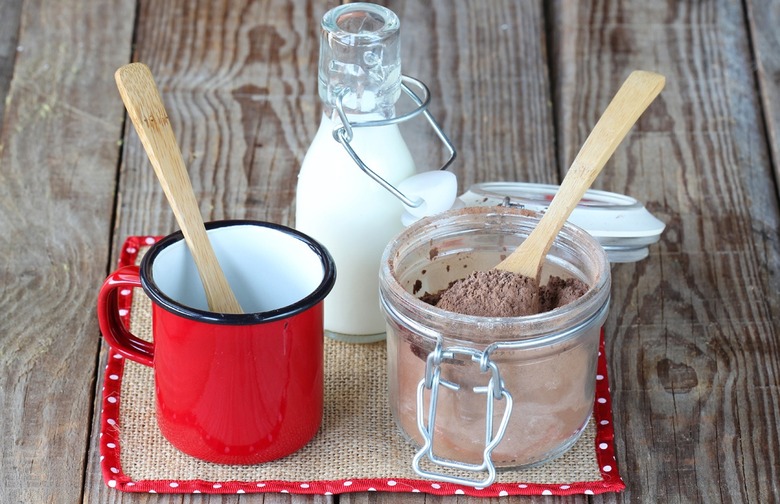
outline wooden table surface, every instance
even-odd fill
[[[654,70],[667,76],[667,87],[627,137],[594,186],[635,196],[668,226],[643,262],[613,266],[612,307],[605,328],[616,430],[617,463],[628,488],[619,494],[559,498],[566,502],[778,502],[780,496],[780,332],[775,321],[780,311],[780,256],[778,192],[780,153],[780,4],[774,0],[628,1],[387,1],[402,19],[404,73],[424,80],[434,93],[431,109],[460,151],[453,169],[463,190],[480,181],[559,182],[591,127],[625,77],[634,69]],[[297,172],[320,119],[316,74],[319,42],[318,20],[334,1],[250,0],[113,0],[0,0],[0,461],[1,503],[86,502],[297,502],[475,502],[479,499],[372,493],[324,497],[280,495],[209,496],[124,494],[104,486],[98,456],[99,394],[106,357],[95,314],[97,288],[117,261],[118,247],[128,234],[166,234],[178,228],[117,93],[112,73],[129,61],[145,61],[156,75],[206,219],[258,218],[292,225]],[[412,141],[420,166],[435,166],[443,157],[432,135],[421,128]],[[513,497],[494,501],[517,502],[534,499]]]

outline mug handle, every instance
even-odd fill
[[[109,275],[101,287],[98,298],[97,312],[100,328],[103,336],[112,348],[123,356],[141,364],[152,367],[153,361],[154,345],[150,342],[139,338],[132,334],[125,326],[120,317],[118,305],[118,291],[123,288],[130,289],[141,286],[138,266],[132,265],[123,267]]]

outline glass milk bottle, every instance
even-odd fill
[[[330,337],[349,342],[371,342],[384,339],[385,321],[379,307],[378,292],[378,274],[382,252],[393,236],[401,230],[404,207],[398,198],[360,170],[338,138],[338,132],[345,122],[354,124],[391,119],[395,116],[395,104],[401,93],[399,19],[393,12],[379,5],[355,3],[334,8],[323,16],[319,69],[319,94],[324,108],[319,129],[304,159],[298,179],[296,202],[296,228],[324,244],[334,258],[337,272],[336,284],[325,303],[325,330]],[[372,171],[393,186],[415,173],[415,164],[396,123],[378,126],[341,129],[353,150]]]

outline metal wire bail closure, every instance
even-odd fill
[[[354,128],[384,126],[401,123],[423,114],[448,151],[450,156],[440,169],[445,170],[456,157],[456,151],[453,145],[431,114],[427,109],[430,102],[430,91],[422,81],[402,74],[401,88],[417,106],[413,111],[391,118],[380,120],[361,122],[350,122],[343,108],[343,98],[350,91],[347,87],[337,96],[336,109],[342,124],[333,130],[333,136],[344,148],[361,170],[409,207],[416,208],[423,204],[422,198],[409,198],[366,165],[351,146]],[[419,97],[407,84],[415,85],[422,93],[423,97]]]
[[[425,373],[417,388],[417,424],[424,441],[423,445],[415,454],[412,465],[415,472],[420,476],[453,483],[477,487],[487,487],[495,481],[496,470],[491,457],[492,452],[502,439],[506,431],[513,405],[513,400],[509,391],[504,388],[497,365],[489,359],[489,354],[494,348],[490,347],[482,352],[470,348],[454,347],[443,349],[440,337],[435,348],[427,357]],[[440,378],[442,363],[459,356],[470,358],[472,362],[478,363],[481,372],[491,374],[487,386],[473,387],[473,392],[486,394],[485,429],[483,459],[481,464],[471,464],[438,458],[433,452],[439,385],[454,391],[460,390],[460,385]],[[421,461],[425,457],[433,464],[441,467],[474,473],[487,472],[485,479],[471,479],[460,476],[425,470],[421,466]],[[495,435],[493,433],[493,417],[494,401],[506,400],[504,413]],[[426,426],[424,416],[424,393],[426,389],[430,390],[430,399],[428,407],[428,422]]]

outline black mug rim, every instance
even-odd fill
[[[156,242],[143,257],[139,270],[140,281],[145,292],[155,304],[176,315],[197,321],[226,325],[247,325],[272,322],[291,317],[314,306],[323,300],[332,289],[336,278],[335,264],[330,254],[324,246],[309,236],[297,230],[283,225],[257,220],[222,220],[205,223],[206,230],[237,226],[254,226],[274,229],[304,242],[319,258],[323,267],[323,278],[319,285],[307,296],[289,305],[263,312],[235,314],[220,313],[202,310],[181,304],[164,293],[154,281],[152,273],[152,268],[155,258],[168,247],[183,240],[183,233],[178,231],[168,235]]]

